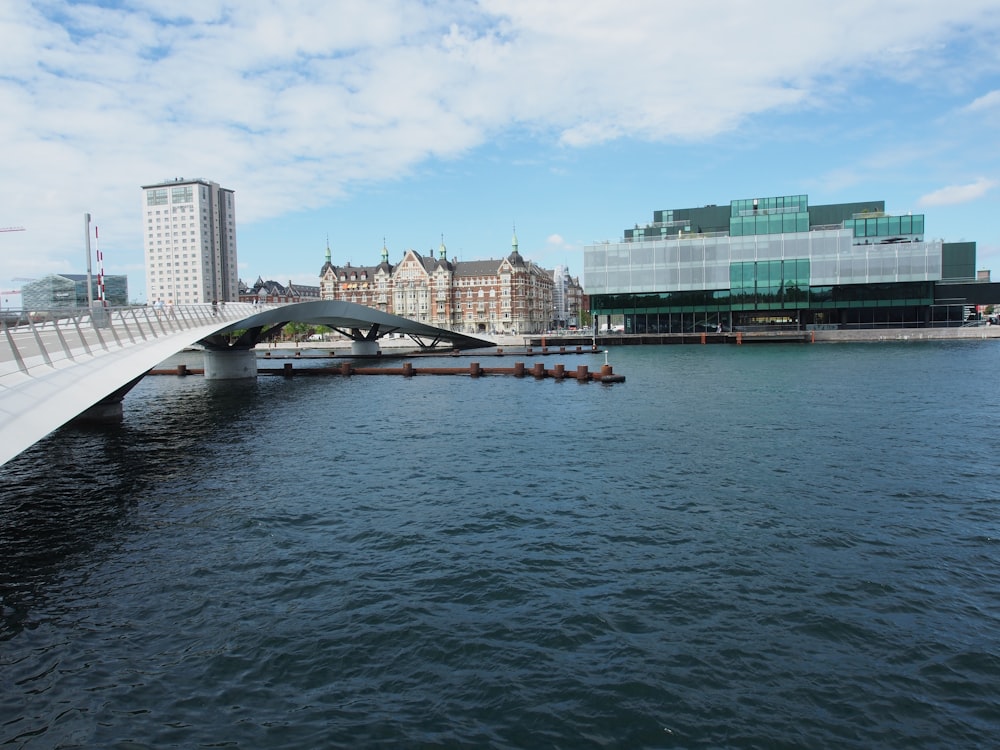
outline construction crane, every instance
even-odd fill
[[[11,232],[26,231],[24,227],[4,227],[0,228],[0,232]]]

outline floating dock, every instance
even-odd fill
[[[290,361],[279,368],[258,367],[257,375],[274,375],[287,377],[381,375],[412,377],[420,375],[441,375],[477,377],[503,375],[518,378],[530,377],[536,379],[575,380],[579,382],[599,382],[608,384],[625,382],[625,377],[614,373],[612,365],[602,365],[599,371],[592,372],[586,364],[570,370],[560,363],[549,369],[542,363],[535,363],[529,368],[522,362],[515,362],[513,367],[482,367],[477,360],[465,367],[415,367],[412,362],[406,362],[400,367],[357,367],[351,362],[343,362],[335,367],[305,367],[295,368]],[[174,368],[149,370],[148,375],[203,375],[205,370],[180,364]]]

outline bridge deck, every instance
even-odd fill
[[[255,305],[247,303],[208,304],[171,307],[158,310],[149,307],[66,309],[33,315],[13,326],[0,318],[0,465],[62,425],[105,400],[118,399],[149,370],[172,355],[200,341],[214,350],[228,346],[230,333],[244,332],[234,348],[251,347],[263,333],[293,321],[327,325],[371,341],[387,331],[406,333],[426,347],[442,342],[461,348],[492,346],[489,341],[423,324],[352,303],[337,301],[313,301],[304,303]]]

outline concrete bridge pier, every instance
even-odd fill
[[[214,350],[206,349],[203,354],[204,358],[204,377],[208,380],[243,380],[256,379],[258,373],[256,353],[251,349],[240,349]]]
[[[351,344],[351,354],[355,356],[377,356],[380,352],[380,348],[377,340],[353,340]]]
[[[112,398],[105,399],[90,407],[72,420],[81,423],[93,424],[114,423],[123,421],[123,407],[122,396],[118,396],[116,400]]]
[[[142,378],[142,374],[120,388],[109,394],[99,401],[86,409],[71,421],[90,424],[113,423],[121,422],[123,418],[123,398]]]

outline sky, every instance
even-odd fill
[[[131,300],[145,303],[142,186],[178,177],[208,179],[235,191],[239,277],[317,285],[328,242],[334,264],[375,265],[385,244],[394,263],[409,249],[435,254],[443,239],[451,259],[471,260],[506,257],[516,230],[521,255],[549,269],[561,263],[583,281],[583,246],[622,237],[624,228],[651,222],[654,210],[728,203],[734,199],[807,193],[811,204],[883,200],[889,214],[924,213],[928,238],[978,242],[977,265],[1000,277],[1000,5],[994,0],[843,0],[825,5],[779,0],[545,0],[133,0],[94,2],[6,0],[0,6],[0,226],[25,229],[0,233],[0,285],[5,306],[23,281],[54,273],[86,273],[84,214],[90,213],[107,274],[127,274]]]

